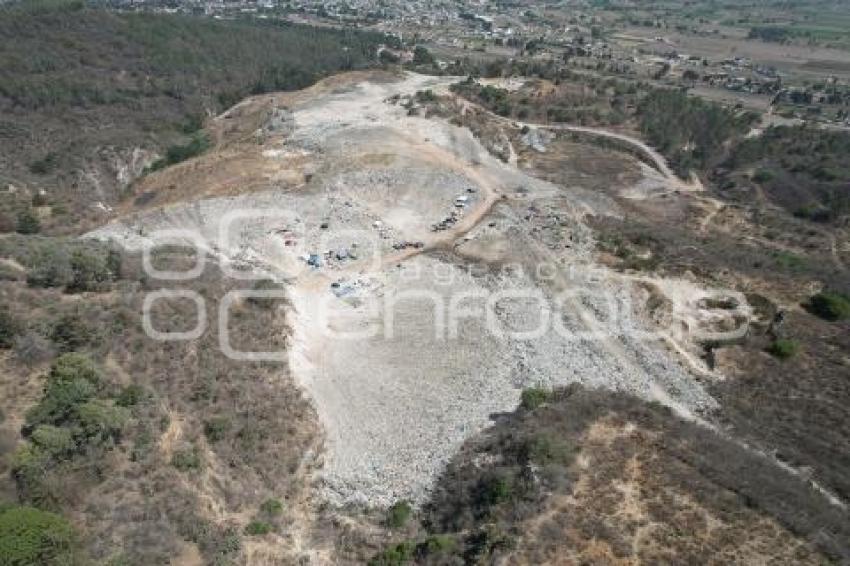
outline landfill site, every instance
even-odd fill
[[[388,505],[400,499],[423,503],[436,478],[464,441],[519,405],[522,389],[577,383],[631,393],[666,405],[680,416],[697,420],[716,405],[704,384],[717,377],[695,353],[694,337],[702,333],[737,331],[752,315],[744,299],[717,289],[702,289],[690,281],[654,279],[611,271],[594,262],[595,240],[585,218],[618,215],[617,204],[605,194],[578,183],[565,185],[540,180],[515,155],[544,152],[553,133],[496,120],[512,158],[501,159],[467,128],[417,106],[417,92],[429,91],[450,101],[455,77],[353,73],[328,79],[302,92],[251,97],[215,119],[216,151],[146,179],[143,196],[119,218],[87,236],[114,241],[131,250],[148,250],[165,243],[190,244],[247,282],[270,278],[284,287],[291,335],[285,356],[289,371],[314,405],[325,432],[318,491],[332,505]],[[620,153],[623,170],[615,190],[638,197],[645,192],[686,189],[666,169]],[[666,304],[663,316],[647,311],[649,298]]]

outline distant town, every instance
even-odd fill
[[[705,98],[770,115],[775,123],[810,121],[838,127],[850,126],[850,67],[838,64],[833,73],[829,61],[809,61],[804,70],[791,63],[774,61],[778,49],[806,49],[801,46],[772,43],[760,28],[730,30],[704,20],[703,25],[690,26],[657,20],[642,20],[626,13],[618,17],[579,5],[574,8],[520,5],[471,1],[447,2],[357,0],[339,2],[260,0],[156,1],[142,0],[114,0],[108,5],[121,10],[200,14],[219,19],[254,18],[381,31],[399,39],[391,51],[401,64],[412,60],[414,46],[425,46],[434,54],[437,67],[444,70],[451,62],[462,59],[517,59],[544,62],[597,74],[681,87]],[[725,46],[739,55],[723,56],[716,51]],[[764,57],[753,57],[747,52],[764,53]]]

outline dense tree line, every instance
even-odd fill
[[[846,167],[850,157],[850,134],[843,131],[833,131],[804,126],[767,128],[762,135],[744,140],[735,148],[726,162],[721,177],[726,184],[735,183],[735,174],[745,170],[755,170],[749,181],[763,188],[768,195],[795,215],[817,221],[826,222],[833,221],[850,212],[850,170]]]
[[[375,65],[378,45],[394,41],[382,34],[352,30],[338,30],[254,19],[219,20],[184,15],[112,12],[71,1],[30,0],[16,4],[0,4],[0,137],[0,189],[11,183],[44,190],[55,214],[63,213],[62,220],[41,222],[42,231],[68,230],[93,213],[92,201],[117,202],[125,189],[115,177],[115,168],[135,147],[160,154],[157,167],[174,163],[203,151],[206,145],[198,131],[206,119],[251,94],[303,88],[333,73]],[[20,208],[0,201],[0,229],[11,232]],[[18,223],[20,230],[30,232],[39,230],[29,217]]]
[[[316,28],[269,21],[222,21],[196,17],[137,13],[128,14],[89,9],[73,3],[43,5],[40,9],[16,5],[0,9],[0,35],[5,38],[0,47],[0,104],[7,107],[21,107],[34,110],[55,107],[119,104],[133,108],[139,99],[165,95],[180,100],[208,97],[226,105],[249,93],[302,88],[330,73],[364,66],[372,62],[378,44],[385,40],[382,34]]]
[[[723,157],[727,142],[745,133],[756,117],[748,112],[743,114],[714,103],[707,102],[699,98],[689,96],[682,91],[665,89],[654,89],[641,100],[638,109],[639,127],[647,140],[670,159],[671,164],[680,175],[686,176],[692,170],[704,170]]]

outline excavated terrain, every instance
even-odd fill
[[[707,382],[718,378],[694,355],[694,339],[733,331],[751,315],[745,300],[720,290],[704,290],[690,282],[624,276],[594,264],[595,241],[584,219],[619,215],[616,203],[581,182],[557,184],[537,179],[491,154],[470,130],[426,113],[416,93],[426,91],[451,98],[448,88],[458,78],[414,75],[350,74],[327,80],[299,93],[262,96],[246,100],[216,119],[210,128],[217,146],[205,156],[145,177],[119,219],[88,235],[138,250],[169,242],[191,243],[244,279],[272,278],[286,284],[293,338],[285,354],[295,378],[314,404],[326,434],[320,491],[333,504],[387,505],[399,499],[423,502],[441,471],[466,440],[489,425],[493,415],[514,410],[524,388],[578,383],[624,392],[667,405],[682,417],[696,419],[717,405],[707,391]],[[587,156],[604,159],[604,169],[623,172],[610,178],[623,194],[682,189],[682,183],[626,155],[587,146]],[[547,136],[531,133],[528,150],[545,155]],[[665,307],[648,312],[647,302]]]

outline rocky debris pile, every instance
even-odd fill
[[[414,249],[420,249],[424,247],[424,242],[420,241],[410,242],[412,241],[400,241],[402,242],[397,242],[392,245],[393,249],[398,250],[402,250],[411,248]]]
[[[547,130],[538,128],[529,128],[521,137],[521,142],[527,147],[529,147],[538,152],[543,153],[547,152],[547,147],[555,137],[553,133]]]

